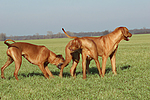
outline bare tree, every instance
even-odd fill
[[[67,35],[68,34],[72,36],[74,36],[74,33],[69,31],[67,31]]]
[[[53,36],[53,32],[51,31],[47,31],[47,36],[48,38],[52,38]]]
[[[5,41],[6,39],[6,33],[1,33],[0,36],[0,41]]]

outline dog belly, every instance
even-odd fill
[[[23,55],[23,57],[29,61],[31,63],[37,65],[37,61],[36,58],[32,58],[26,55]]]

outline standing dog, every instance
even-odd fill
[[[83,37],[91,40],[93,40],[95,43],[97,48],[98,56],[101,56],[102,58],[102,76],[103,78],[105,74],[106,62],[108,57],[110,57],[112,68],[112,70],[115,75],[117,74],[116,69],[116,63],[115,65],[116,59],[116,53],[118,46],[118,45],[122,39],[123,40],[129,41],[129,37],[133,36],[132,35],[126,27],[119,27],[117,28],[112,32],[106,35],[99,37]],[[71,45],[70,43],[72,42],[69,42],[65,49],[66,57],[67,58],[63,64],[62,66],[61,64],[61,68],[59,76],[62,77],[63,68],[69,63],[71,58],[69,57],[70,55],[70,53],[67,48]],[[68,35],[64,30],[65,29],[62,29],[66,35],[67,37],[75,39],[79,37],[73,37]],[[76,66],[78,65],[76,64],[79,64],[74,62],[72,66],[72,68]],[[87,60],[87,66],[89,61],[90,63],[90,60]]]
[[[71,41],[71,45],[67,48],[70,49],[72,52],[79,51],[81,50],[82,52],[81,51],[82,55],[82,63],[83,75],[83,79],[87,78],[86,77],[86,68],[89,74],[89,62],[87,65],[86,61],[94,59],[97,66],[99,72],[99,76],[102,74],[99,61],[98,60],[98,54],[96,45],[93,40],[88,39],[83,37],[84,38],[75,38],[75,39]],[[73,76],[74,78],[76,67],[76,66],[72,67],[70,71],[72,77]],[[70,54],[69,56],[71,56]]]
[[[64,57],[63,59],[62,55],[57,55],[44,46],[40,46],[28,43],[22,42],[16,42],[10,39],[7,40],[3,43],[6,44],[8,47],[7,51],[8,59],[4,66],[1,69],[1,78],[5,78],[4,76],[4,72],[5,68],[9,66],[14,60],[15,64],[15,70],[14,75],[17,81],[18,79],[18,77],[17,77],[19,69],[20,69],[22,61],[22,56],[27,59],[30,63],[37,65],[38,65],[43,74],[44,74],[45,78],[53,77],[52,73],[49,71],[51,70],[49,70],[47,65],[50,63],[55,65],[59,68],[63,63],[64,61]],[[8,41],[11,41],[15,43],[10,44],[6,42]]]

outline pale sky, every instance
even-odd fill
[[[14,35],[12,36],[23,35],[33,35],[37,33],[41,35],[46,35],[48,31],[52,31],[54,33],[62,32],[61,29],[63,26],[67,31],[78,32],[89,32],[109,30],[114,30],[116,27],[121,26],[125,26],[129,29],[135,29],[135,28],[139,29],[144,27],[146,28],[150,28],[150,0],[0,0],[0,33],[6,33],[7,36]]]

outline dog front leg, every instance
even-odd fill
[[[116,75],[117,75],[116,68],[116,58],[115,54],[111,57],[110,57],[112,68],[113,73]]]
[[[54,78],[53,74],[51,72],[48,68],[48,66],[46,66],[45,69],[47,73],[48,73],[50,77]]]
[[[48,78],[49,80],[49,77],[45,69],[44,68],[44,64],[39,64],[41,65],[38,65],[43,74],[44,74],[45,78]]]
[[[91,59],[90,61],[87,57],[86,62],[86,70],[88,74],[90,74],[89,70],[89,66]]]
[[[107,56],[103,56],[102,59],[102,77],[104,77],[106,68],[106,64],[108,56],[107,58]]]
[[[112,53],[110,56],[111,63],[112,67],[112,70],[115,75],[117,75],[116,68],[116,57],[117,47],[116,50],[113,52]]]

